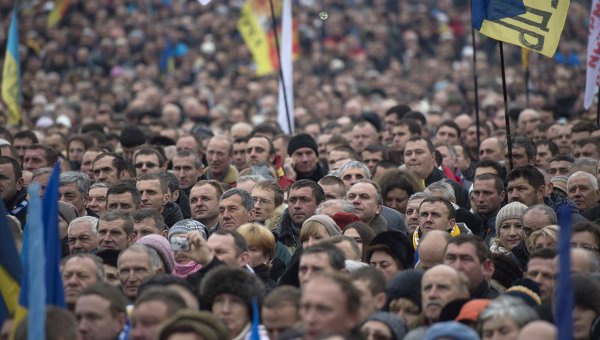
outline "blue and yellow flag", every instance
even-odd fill
[[[537,0],[472,0],[472,26],[481,33],[491,38],[526,48],[552,58],[558,46],[570,3],[570,0],[541,1]]]
[[[1,294],[0,305],[0,324],[3,324],[5,320],[14,316],[17,310],[20,285],[22,274],[22,268],[19,256],[11,230],[3,200],[0,200],[0,290]]]
[[[16,6],[13,10],[9,31],[6,51],[3,68],[1,90],[2,98],[6,104],[8,109],[8,117],[7,121],[8,125],[18,125],[21,118],[21,77],[20,62],[19,47],[18,24]]]

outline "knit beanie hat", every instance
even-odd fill
[[[318,157],[319,152],[318,151],[318,146],[316,142],[313,137],[305,133],[301,133],[294,136],[290,139],[287,150],[289,156],[291,156],[297,149],[302,148],[309,148],[313,150]]]
[[[353,213],[345,212],[338,212],[333,215],[332,218],[339,227],[343,231],[347,225],[353,222],[360,221],[360,218]]]
[[[522,221],[524,213],[527,208],[525,204],[518,202],[513,202],[508,204],[501,208],[496,217],[495,225],[496,231],[496,235],[499,235],[499,230],[502,223],[507,220],[512,219],[518,219]]]
[[[141,244],[153,249],[158,253],[162,260],[165,266],[166,273],[171,273],[173,269],[175,264],[173,252],[171,250],[169,241],[164,237],[160,235],[153,234],[147,235],[141,238],[134,243]]]
[[[70,203],[62,201],[58,201],[58,212],[59,216],[65,220],[68,224],[76,218],[80,216],[77,215],[79,215],[76,208]]]
[[[178,234],[186,234],[189,232],[197,230],[205,240],[208,238],[207,230],[204,224],[198,221],[191,219],[184,219],[177,222],[169,229],[168,234],[169,240],[173,235]]]
[[[505,294],[516,297],[520,298],[526,303],[533,308],[542,304],[540,289],[538,284],[532,280],[527,278],[522,278],[515,281],[511,287],[507,290]]]
[[[461,340],[478,340],[480,339],[476,332],[471,328],[467,326],[457,322],[450,321],[448,322],[442,322],[436,323],[427,330],[423,339],[426,340],[446,339]]]
[[[397,316],[391,313],[385,312],[376,312],[368,317],[364,322],[371,321],[378,321],[384,323],[390,330],[392,334],[394,339],[401,339],[408,333],[408,329],[405,323]]]
[[[423,272],[419,270],[410,269],[406,269],[395,275],[388,284],[385,310],[389,310],[389,304],[394,300],[402,298],[407,299],[416,305],[420,311],[422,306],[421,283]]]
[[[314,215],[308,218],[303,224],[304,225],[305,223],[313,221],[322,224],[326,229],[329,235],[332,236],[341,235],[341,232],[342,233],[340,229],[333,219],[327,215],[326,215],[320,214],[322,215]]]

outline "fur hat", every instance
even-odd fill
[[[397,231],[386,231],[381,233],[380,233],[373,239],[369,245],[367,253],[367,259],[369,261],[375,250],[372,247],[378,246],[382,246],[383,250],[396,259],[402,267],[402,269],[409,269],[414,267],[414,249],[408,236],[401,232]]]
[[[184,219],[177,222],[169,229],[168,234],[169,240],[173,235],[178,234],[186,234],[189,232],[197,230],[206,241],[207,237],[207,230],[204,224],[198,221],[191,219]]]
[[[210,271],[201,282],[200,289],[200,308],[206,310],[210,310],[216,297],[221,294],[230,294],[238,297],[243,300],[248,308],[250,314],[252,310],[252,301],[255,297],[260,305],[265,292],[263,284],[257,276],[246,271],[240,268],[224,266],[221,266]]]
[[[287,151],[290,156],[297,150],[301,148],[309,148],[313,150],[318,157],[318,146],[316,142],[313,137],[305,133],[301,133],[294,136],[290,139],[288,146]]]
[[[422,305],[421,286],[421,282],[423,275],[423,271],[411,269],[406,269],[395,275],[388,284],[386,303],[386,310],[389,310],[389,303],[394,300],[402,298],[408,299],[418,307],[420,312]]]
[[[377,312],[370,315],[365,322],[370,321],[378,321],[384,323],[388,327],[392,334],[394,339],[401,339],[408,333],[408,329],[405,323],[399,318],[394,314],[386,312]]]
[[[139,239],[135,243],[144,245],[155,250],[158,254],[162,260],[165,266],[166,273],[171,273],[175,265],[174,256],[171,250],[169,241],[163,236],[159,235],[151,234],[152,235],[147,235]]]
[[[525,204],[518,202],[513,202],[508,204],[501,208],[496,217],[495,225],[496,231],[496,235],[499,235],[499,230],[502,223],[507,220],[512,219],[518,219],[522,221],[524,213],[527,208]]]
[[[333,219],[327,215],[319,214],[321,215],[314,215],[308,218],[303,224],[312,221],[317,222],[321,224],[325,227],[327,231],[330,236],[341,235],[341,232],[342,233],[340,229]]]
[[[229,339],[229,332],[227,328],[216,315],[205,311],[199,311],[181,310],[171,318],[164,322],[157,332],[157,339],[162,340],[166,340],[174,333],[185,330],[186,332],[191,331],[197,335],[201,335],[203,339],[210,340],[214,340]]]

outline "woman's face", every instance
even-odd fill
[[[519,219],[509,219],[501,223],[499,230],[499,240],[501,245],[509,251],[519,244],[523,238],[523,222]]]
[[[363,245],[362,239],[361,238],[356,229],[352,228],[348,228],[343,231],[343,235],[354,239],[358,245],[361,253],[362,253]]]
[[[382,322],[374,320],[371,320],[364,323],[361,327],[361,331],[365,339],[370,340],[390,340],[394,339],[392,333],[388,327]]]
[[[404,298],[400,298],[392,301],[389,307],[391,313],[395,314],[407,325],[409,329],[413,329],[419,326],[420,318],[420,307],[413,302],[408,299]]]
[[[376,250],[371,256],[369,263],[372,267],[379,269],[384,275],[386,279],[386,282],[390,282],[390,281],[397,273],[401,271],[393,257],[384,251],[380,250]]]
[[[553,239],[549,237],[543,236],[541,236],[536,239],[534,243],[534,247],[535,249],[546,248],[556,248],[556,240]]]
[[[580,306],[575,306],[573,313],[573,339],[585,339],[589,338],[590,329],[593,321],[597,317],[596,312],[590,309],[584,308]]]
[[[267,264],[270,260],[270,258],[265,254],[263,249],[256,245],[249,245],[248,247],[249,259],[249,265],[253,268],[258,266],[262,264]]]
[[[408,200],[408,194],[405,190],[398,188],[394,188],[388,192],[385,198],[385,205],[400,212],[400,213],[404,214],[406,211]]]
[[[483,340],[515,340],[517,337],[519,332],[519,328],[517,324],[508,316],[503,316],[505,317],[491,318],[483,322],[481,338]]]
[[[318,242],[323,239],[328,238],[329,236],[325,227],[321,225],[314,232],[302,241],[302,245],[303,249],[305,249],[310,246]]]

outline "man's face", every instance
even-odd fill
[[[96,157],[101,153],[97,151],[85,151],[82,157],[81,172],[86,173],[90,179],[90,180],[94,182],[95,178],[93,168],[93,162]]]
[[[246,160],[248,165],[253,166],[270,166],[273,160],[272,156],[269,155],[269,149],[270,151],[269,143],[267,139],[263,137],[252,137],[248,142],[246,148]]]
[[[155,274],[152,268],[151,261],[148,255],[142,251],[137,251],[127,250],[121,254],[119,260],[118,273],[123,291],[127,297],[133,300],[137,297],[139,288],[143,281],[149,278]]]
[[[333,169],[335,164],[343,160],[348,160],[352,159],[352,157],[349,152],[342,150],[333,150],[328,153],[328,163],[330,168]]]
[[[48,163],[45,150],[41,148],[34,149],[28,149],[25,154],[23,164],[23,169],[32,172],[38,169],[51,166],[52,165]]]
[[[177,151],[181,151],[186,150],[194,152],[198,152],[198,144],[194,138],[195,137],[189,136],[185,136],[178,139],[176,145],[176,149]]]
[[[587,158],[600,159],[600,154],[597,149],[595,145],[592,143],[587,143],[580,147],[576,147],[574,153],[574,157],[576,158],[587,157]]]
[[[120,287],[120,282],[118,273],[117,268],[111,265],[103,264],[104,272],[104,282],[111,285],[116,287]]]
[[[181,157],[175,156],[172,161],[173,165],[173,173],[178,179],[181,189],[187,189],[191,187],[196,183],[198,179],[203,173],[203,167],[196,167],[195,159],[193,156],[187,157]]]
[[[441,145],[436,148],[436,149],[442,156],[442,164],[443,166],[452,170],[456,169],[457,165],[457,160],[451,155],[449,150],[447,146],[443,145]]]
[[[112,193],[108,195],[106,204],[107,210],[111,210],[120,209],[133,213],[138,208],[134,200],[132,193],[127,192],[120,194]]]
[[[537,257],[531,259],[528,263],[526,272],[525,277],[530,279],[534,281],[539,284],[541,296],[544,300],[551,298],[554,291],[555,281],[555,270],[553,266],[553,259],[546,259]]]
[[[362,154],[363,163],[366,164],[369,169],[372,175],[375,171],[376,167],[383,159],[383,152],[380,151],[376,152],[371,152],[364,150]]]
[[[346,334],[355,326],[358,320],[358,312],[350,313],[347,309],[347,299],[346,294],[342,291],[338,285],[329,279],[317,277],[306,285],[302,291],[302,295],[300,303],[300,314],[306,339],[314,340],[325,334]]]
[[[405,215],[406,219],[406,224],[410,236],[414,232],[419,225],[420,220],[419,209],[421,204],[424,199],[413,199],[408,201]]]
[[[217,257],[221,261],[230,266],[236,267],[240,267],[242,265],[240,261],[241,260],[237,253],[233,237],[230,235],[226,235],[212,234],[207,241],[207,244],[213,255]]]
[[[334,271],[333,267],[331,265],[329,255],[323,252],[321,253],[317,253],[303,254],[300,260],[298,276],[301,288],[309,281],[316,276],[316,275],[325,271]]]
[[[160,173],[161,170],[159,162],[158,156],[154,154],[137,154],[135,157],[134,163],[137,173],[138,177],[144,174],[149,173]]]
[[[242,225],[248,222],[249,217],[248,212],[244,206],[241,197],[238,195],[233,195],[227,198],[223,198],[219,204],[219,219],[220,227],[230,230],[235,230]]]
[[[468,127],[466,136],[465,141],[465,145],[470,149],[477,149],[478,146],[477,141],[477,128],[475,125]],[[489,137],[488,136],[485,129],[480,129],[480,140],[484,140]]]
[[[468,243],[464,243],[459,245],[455,244],[448,244],[446,250],[444,257],[444,264],[451,266],[456,270],[465,274],[469,280],[469,290],[472,291],[480,285],[485,278],[485,276],[491,270],[490,266],[486,263],[481,263],[477,255],[475,245]]]
[[[553,161],[549,163],[548,173],[550,177],[559,176],[569,176],[572,163],[568,161]]]
[[[543,187],[537,189],[530,185],[526,179],[522,177],[516,179],[509,182],[507,188],[508,199],[509,203],[515,202],[515,201],[523,203],[529,207],[536,204],[543,203],[543,199],[545,188]]]
[[[320,185],[325,193],[325,198],[326,200],[335,199],[340,199],[344,197],[346,192],[346,190],[345,186],[339,185],[338,184],[328,185],[320,184]]]
[[[168,193],[163,193],[161,188],[160,181],[157,179],[153,180],[145,180],[137,181],[136,186],[140,192],[141,196],[141,201],[140,208],[152,208],[162,213],[164,207],[168,201],[169,195]]]
[[[249,322],[249,317],[250,313],[247,305],[245,301],[237,295],[223,293],[216,296],[213,301],[211,308],[212,313],[221,319],[231,334],[239,334]]]
[[[568,155],[571,151],[572,144],[571,141],[571,126],[558,126],[557,133],[555,137],[551,140],[559,147],[559,154],[564,155]]]
[[[246,149],[247,143],[245,142],[239,142],[235,143],[234,141],[233,148],[233,163],[236,167],[238,170],[242,170],[248,167],[248,164],[246,160]]]
[[[418,140],[416,141],[411,141],[407,142],[404,152],[404,159],[406,163],[406,169],[414,174],[420,179],[425,179],[432,171],[435,165],[435,159],[433,153],[429,149],[426,141],[422,140]]]
[[[124,229],[124,225],[125,221],[121,219],[116,219],[118,220],[110,221],[100,220],[98,223],[98,236],[99,240],[98,244],[99,248],[105,248],[122,250],[126,248],[129,244],[127,235]]]
[[[76,301],[75,314],[77,320],[79,337],[81,339],[109,340],[116,339],[118,335],[121,331],[125,323],[125,317],[124,312],[114,316],[110,308],[110,302],[99,295],[86,295],[81,297]]]
[[[308,174],[314,171],[316,168],[318,160],[317,156],[314,150],[305,146],[294,151],[291,156],[294,162],[294,167],[297,172],[301,174]]]
[[[441,312],[446,304],[456,299],[469,297],[467,293],[461,289],[458,274],[445,266],[437,266],[426,271],[422,279],[422,308],[424,316],[431,322],[436,322],[439,318]]]
[[[458,136],[458,131],[453,128],[449,126],[441,126],[436,133],[435,137],[437,141],[439,141],[447,143],[451,145],[457,144],[459,143]]]
[[[131,339],[140,340],[150,340],[156,338],[158,327],[161,323],[170,317],[167,305],[163,302],[159,300],[150,300],[141,303],[135,306],[131,313],[131,326],[132,326],[130,335]]]
[[[24,158],[27,148],[29,145],[34,144],[32,140],[28,138],[17,138],[13,140],[13,146],[14,146],[21,161],[22,162]]]
[[[553,158],[553,156],[547,144],[540,144],[537,148],[537,152],[535,162],[535,166],[543,169],[547,171],[549,167],[551,159]]]
[[[291,303],[284,303],[273,308],[263,307],[261,315],[262,323],[265,328],[270,339],[276,339],[285,331],[295,326],[298,321],[298,309]]]
[[[355,183],[349,190],[347,194],[347,200],[351,202],[354,208],[354,213],[365,223],[370,223],[381,210],[381,205],[378,201],[377,196],[377,192],[374,186],[369,183]]]
[[[346,188],[349,189],[356,183],[360,180],[363,179],[369,179],[367,175],[367,174],[364,173],[362,169],[356,168],[347,168],[341,172],[340,177],[345,184],[346,184]]]
[[[523,216],[523,232],[527,238],[534,232],[544,227],[552,224],[549,217],[537,209],[533,209],[526,212]]]
[[[577,176],[570,179],[568,183],[568,195],[570,199],[574,201],[579,211],[583,211],[589,208],[598,203],[599,198],[598,191],[594,189],[588,178],[583,176]]]
[[[599,245],[596,239],[595,235],[588,231],[583,231],[579,232],[572,233],[571,240],[571,248],[581,248],[597,253],[599,250]]]
[[[93,163],[93,171],[95,182],[105,182],[111,185],[115,183],[119,180],[121,175],[113,164],[114,157],[110,156],[106,156],[99,159]]]
[[[23,178],[17,179],[16,180],[12,165],[13,164],[0,164],[0,197],[6,202],[11,200],[15,196],[17,192],[21,190],[23,186]],[[9,209],[13,207],[7,207]]]
[[[352,281],[354,286],[360,293],[361,297],[360,320],[365,320],[371,315],[379,310],[378,302],[376,298],[372,293],[368,279],[358,279]]]
[[[392,144],[394,149],[400,151],[404,151],[405,146],[407,142],[412,136],[408,126],[406,125],[398,125],[393,127],[392,132]]]
[[[526,110],[521,112],[519,116],[518,123],[518,130],[520,134],[526,135],[530,137],[532,136],[533,132],[541,122],[539,114],[537,112],[530,110]]]
[[[288,210],[291,217],[292,221],[295,225],[300,225],[308,218],[314,215],[317,205],[316,199],[314,196],[310,187],[302,187],[290,191],[288,199]]]
[[[97,248],[98,246],[98,238],[96,234],[94,234],[91,228],[90,222],[82,221],[71,225],[68,234],[68,241],[69,251],[71,254],[78,253],[88,253]]]
[[[270,218],[272,214],[276,207],[275,205],[274,192],[254,187],[250,193],[254,203],[254,220],[263,222],[269,218]]]
[[[205,224],[209,229],[213,226],[205,223],[210,222],[216,219],[219,215],[219,201],[216,190],[212,185],[207,184],[196,187],[193,187],[190,193],[190,205],[193,218]]]
[[[484,180],[476,179],[473,186],[473,195],[476,205],[476,211],[483,216],[491,216],[498,212],[502,205],[505,195],[504,191],[498,192],[495,186],[495,183],[493,179]]]
[[[489,160],[500,161],[503,157],[503,150],[501,150],[498,140],[495,138],[489,138],[482,141],[479,148],[479,160]]]
[[[75,182],[59,186],[59,201],[62,201],[70,203],[76,208],[80,215],[84,213],[86,204],[87,203],[87,199],[86,195],[78,190],[76,182]]]
[[[512,149],[513,161],[513,167],[519,167],[527,165],[531,163],[530,160],[527,155],[526,151],[524,147],[513,147]],[[504,156],[505,164],[509,164],[509,156],[507,151]]]
[[[373,126],[369,124],[364,124],[366,125],[362,126],[355,125],[352,131],[351,147],[356,151],[360,153],[367,145],[374,144],[378,142],[377,137],[377,132]]]
[[[443,202],[423,202],[419,209],[419,223],[422,234],[425,234],[431,230],[436,230],[447,231],[455,225],[455,219],[450,219],[448,208]]]
[[[148,217],[144,219],[139,222],[134,222],[134,226],[133,231],[131,237],[131,243],[135,243],[141,238],[145,236],[154,234],[157,235],[161,235],[161,234],[153,218]]]
[[[207,151],[206,156],[208,162],[208,166],[212,174],[223,174],[228,171],[231,160],[231,154],[230,150],[231,144],[227,140],[219,139],[212,139],[209,143],[207,147]]]
[[[75,257],[68,260],[63,267],[62,272],[63,285],[65,290],[65,300],[68,305],[75,305],[75,304],[83,289],[93,284],[98,282],[98,278],[96,274],[96,265],[91,258],[79,258]]]
[[[67,152],[69,161],[80,161],[82,160],[82,156],[85,151],[85,146],[81,141],[77,140],[73,140],[68,146]]]

